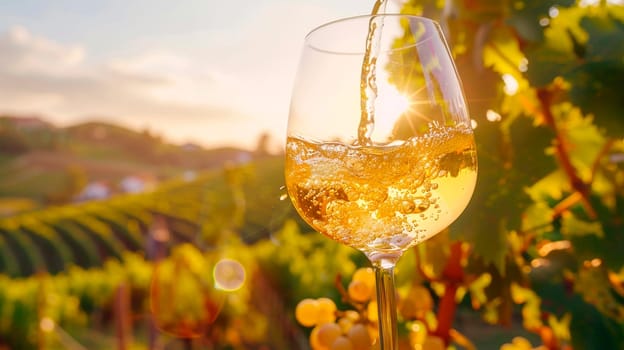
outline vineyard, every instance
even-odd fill
[[[172,180],[152,192],[77,205],[57,207],[4,219],[0,223],[0,266],[3,274],[0,292],[0,345],[14,349],[42,348],[49,349],[69,349],[75,340],[69,341],[64,329],[82,329],[77,337],[96,325],[104,333],[111,332],[109,341],[113,342],[116,330],[130,333],[132,328],[119,322],[120,311],[133,320],[151,319],[163,324],[151,330],[153,339],[157,334],[166,339],[194,337],[210,326],[210,331],[203,341],[218,344],[230,343],[233,336],[241,344],[272,344],[278,348],[292,348],[301,338],[287,308],[315,288],[318,295],[333,279],[332,271],[348,274],[355,268],[350,259],[354,252],[334,246],[317,235],[302,235],[303,223],[295,221],[288,201],[280,201],[282,159],[269,158],[253,164],[229,166],[222,170],[204,173],[191,180],[183,179]],[[215,278],[211,272],[223,260],[236,262],[248,277],[244,286],[215,288]],[[129,289],[128,310],[118,311],[120,287]],[[160,306],[154,305],[166,293],[177,301],[173,310],[169,298]],[[271,337],[266,338],[267,326],[276,321],[285,326],[274,329]],[[336,260],[327,259],[321,251],[336,250]],[[215,304],[216,309],[203,309],[202,298]],[[191,317],[191,322],[182,328],[180,314]],[[307,254],[315,255],[317,262],[306,266]],[[285,299],[284,294],[289,288],[293,298]],[[289,275],[300,280],[278,279]],[[240,324],[241,320],[252,323],[251,327]],[[327,271],[324,276],[312,271]],[[150,343],[145,338],[136,344]],[[267,304],[265,298],[272,298],[272,303]],[[146,324],[138,321],[140,330]]]
[[[438,19],[446,32],[473,116],[479,166],[477,189],[468,208],[450,228],[406,253],[397,267],[400,349],[437,350],[441,349],[550,350],[624,349],[624,136],[622,83],[624,79],[624,7],[615,1],[579,1],[409,0],[402,11]],[[0,349],[309,349],[318,350],[374,348],[376,329],[375,302],[365,257],[314,232],[297,217],[283,189],[283,159],[267,156],[169,180],[152,191],[71,205],[50,206],[0,219]]]

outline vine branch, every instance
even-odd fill
[[[554,146],[557,158],[561,167],[569,178],[572,189],[580,195],[580,199],[588,215],[594,220],[597,215],[589,200],[590,185],[584,182],[579,176],[571,161],[570,154],[560,131],[551,110],[552,96],[552,92],[544,88],[537,89],[537,96],[540,102],[545,123],[555,132]]]
[[[615,143],[615,139],[608,139],[606,143],[605,143],[596,157],[592,166],[590,182],[594,182],[593,181],[598,170],[599,164],[600,166],[600,161],[611,149]]]
[[[455,297],[458,289],[464,279],[464,272],[461,265],[462,255],[462,249],[461,242],[455,242],[451,244],[449,258],[442,273],[445,289],[444,293],[440,301],[437,314],[438,326],[433,334],[443,338],[447,346],[451,339],[451,332],[457,306],[455,302]]]

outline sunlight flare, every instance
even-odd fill
[[[246,273],[244,268],[240,262],[232,259],[222,259],[215,265],[213,273],[216,288],[225,291],[236,291],[242,287],[246,278]]]
[[[411,102],[409,98],[397,90],[395,86],[386,83],[383,87],[381,85],[379,88],[380,93],[377,97],[376,102],[376,109],[375,132],[381,135],[390,135],[395,125],[398,118],[410,109],[411,105]]]

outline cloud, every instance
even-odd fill
[[[51,118],[54,123],[65,124],[72,123],[79,119],[88,119],[94,116],[102,116],[132,127],[146,127],[176,139],[201,138],[196,129],[195,136],[187,133],[194,129],[180,124],[205,125],[210,122],[242,122],[247,116],[227,103],[226,97],[233,93],[225,75],[211,72],[210,68],[184,57],[163,50],[144,53],[137,56],[121,58],[102,63],[88,62],[85,48],[77,45],[67,45],[33,34],[23,27],[13,27],[0,36],[0,113],[29,113],[40,114]]]
[[[107,69],[110,74],[120,79],[134,82],[140,91],[136,91],[145,97],[157,100],[161,102],[177,103],[197,107],[208,105],[217,105],[232,96],[235,91],[235,84],[232,83],[232,79],[215,67],[210,67],[206,64],[200,64],[195,60],[165,51],[153,51],[144,53],[138,56],[122,59],[116,59],[107,64]]]
[[[38,37],[34,36],[24,27],[17,26],[10,29],[0,37],[0,66],[3,71],[12,71],[18,73],[33,73],[51,75],[73,68],[80,64],[85,59],[85,53],[83,48],[79,46],[65,46],[42,37]]]

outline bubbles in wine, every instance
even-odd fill
[[[432,124],[429,133],[409,139],[403,145],[381,146],[356,146],[337,143],[315,143],[292,137],[287,140],[286,155],[286,179],[291,196],[298,211],[314,228],[333,239],[363,251],[402,250],[419,242],[440,231],[453,221],[464,208],[471,195],[476,179],[476,160],[472,130],[468,127],[442,127]]]

